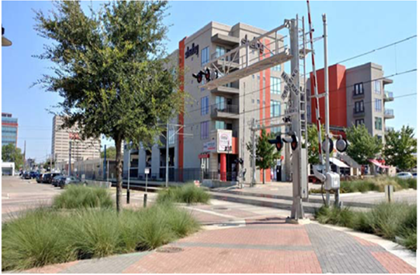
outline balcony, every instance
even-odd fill
[[[394,127],[385,127],[385,131],[388,132],[394,131]]]
[[[362,109],[353,108],[353,113],[354,117],[363,116],[365,115],[365,111],[366,110]]]
[[[238,37],[231,36],[229,35],[224,35],[219,33],[214,35],[213,35],[211,39],[212,42],[224,45],[231,47],[236,47],[239,45],[239,41],[240,42]]]
[[[393,119],[394,117],[394,110],[392,109],[385,109],[384,114],[384,119]]]
[[[361,93],[355,90],[354,89],[352,93],[353,97],[354,98],[364,98],[364,88]]]
[[[394,99],[393,92],[388,91],[384,91],[384,101],[387,102],[394,101]]]
[[[213,64],[220,68],[222,72],[226,71],[227,70],[234,70],[239,69],[239,58],[234,58],[234,54],[228,55],[227,54],[226,58],[218,59],[221,55],[217,52],[215,52],[211,54],[211,60],[217,60]]]
[[[235,105],[228,105],[221,106],[220,104],[216,104],[211,106],[211,118],[215,118],[219,119],[220,118],[231,119],[235,119],[239,118],[239,106]]]
[[[220,86],[216,88],[212,90],[211,89],[211,93],[218,95],[239,95],[239,88],[232,87]]]

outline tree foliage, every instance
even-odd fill
[[[263,182],[265,185],[265,169],[269,169],[275,165],[277,159],[280,159],[281,155],[277,150],[274,145],[269,143],[269,139],[272,135],[266,132],[265,128],[263,128],[259,137],[256,143],[256,168],[263,170]],[[252,142],[247,143],[247,149],[253,154],[252,146]]]
[[[14,162],[15,164],[15,168],[18,169],[23,166],[24,162],[24,158],[20,148],[17,148],[14,144],[10,143],[10,144],[2,146],[2,161],[7,162]]]
[[[383,146],[381,140],[376,136],[370,135],[367,129],[364,125],[360,125],[356,126],[354,125],[346,129],[346,134],[349,145],[346,152],[352,158],[359,164],[365,165],[369,163],[369,159],[375,158],[377,154],[381,152],[382,146]]]
[[[162,22],[165,15],[167,1],[116,1],[103,4],[97,12],[91,8],[88,16],[83,12],[79,1],[61,1],[55,2],[55,10],[49,12],[48,16],[41,11],[36,12],[36,31],[43,37],[54,42],[44,46],[45,52],[37,57],[43,60],[52,61],[55,65],[51,74],[45,75],[37,82],[48,91],[58,93],[64,100],[58,104],[61,110],[59,114],[64,116],[64,127],[79,125],[82,138],[97,138],[102,134],[115,141],[117,168],[117,210],[121,208],[122,169],[121,145],[124,140],[131,141],[135,144],[143,143],[153,143],[154,138],[160,131],[159,122],[166,122],[172,114],[177,113],[183,101],[182,93],[177,93],[178,79],[171,74],[172,70],[168,68],[164,44],[166,38],[167,28]]]
[[[318,133],[317,128],[315,124],[311,124],[308,128],[307,130],[308,140],[308,151],[307,149],[308,157],[308,163],[311,164],[319,164],[319,144]],[[321,135],[325,137],[325,130],[324,125],[321,125]],[[302,146],[305,147],[305,143],[303,143]]]
[[[106,158],[109,159],[115,159],[116,155],[116,151],[115,147],[111,146],[112,147],[107,147],[106,150]],[[104,158],[105,156],[105,151],[101,151],[101,158]]]
[[[384,157],[387,164],[392,165],[397,167],[401,170],[407,170],[413,168],[416,164],[416,158],[412,154],[417,152],[417,141],[414,137],[414,129],[404,125],[400,131],[396,131],[392,130],[386,133],[385,138],[385,144],[383,152]]]

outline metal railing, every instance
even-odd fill
[[[394,98],[393,93],[393,92],[388,91],[384,91],[384,98],[388,100],[392,100]]]
[[[233,114],[239,114],[239,107],[238,105],[222,104],[215,104],[211,106],[211,114],[212,116],[216,116],[218,112],[221,112]]]
[[[364,107],[363,109],[358,108],[360,109],[356,108],[353,108],[353,113],[356,115],[360,115],[365,113]]]
[[[394,127],[385,127],[385,131],[388,132],[394,131]]]
[[[392,109],[385,109],[384,111],[384,115],[387,116],[394,116],[394,110]]]

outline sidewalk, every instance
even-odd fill
[[[99,259],[85,260],[33,269],[25,271],[32,273],[415,273],[415,256],[410,251],[404,259],[395,255],[394,249],[402,250],[400,246],[385,240],[376,241],[377,237],[367,240],[366,234],[360,233],[356,236],[346,231],[338,230],[331,226],[324,226],[315,222],[305,225],[294,225],[285,223],[285,217],[290,212],[273,209],[212,200],[210,205],[185,206],[205,225],[202,230],[193,235],[162,247],[153,251],[120,255]],[[384,241],[388,246],[383,245]]]

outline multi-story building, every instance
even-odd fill
[[[95,139],[91,138],[86,140],[81,140],[79,133],[78,127],[74,126],[69,129],[62,129],[63,121],[62,117],[56,115],[53,117],[52,140],[52,155],[56,163],[57,162],[69,161],[70,145],[71,142],[71,160],[73,161],[89,159],[95,159],[100,158],[100,151],[101,145],[100,138]]]
[[[267,32],[259,28],[240,23],[230,26],[214,22],[211,22],[190,36],[183,38],[179,43],[179,48],[170,55],[170,66],[175,67],[186,74],[181,75],[181,90],[189,94],[184,106],[184,113],[180,115],[170,123],[182,125],[182,130],[179,126],[169,129],[169,136],[179,130],[169,141],[169,180],[185,180],[199,179],[203,170],[206,177],[223,180],[236,180],[236,174],[239,168],[235,163],[235,159],[243,158],[244,166],[247,170],[246,178],[249,183],[251,177],[250,154],[246,146],[251,140],[250,122],[252,118],[263,121],[266,126],[270,124],[269,118],[279,116],[284,111],[285,105],[281,98],[281,92],[285,84],[281,81],[281,74],[284,69],[284,64],[273,67],[211,90],[200,88],[200,83],[191,75],[198,72],[210,62],[225,54],[244,43]],[[131,151],[131,176],[143,178],[145,168],[151,168],[149,177],[165,180],[165,139],[161,137],[161,145],[156,144],[150,149],[146,149],[141,146],[139,151]],[[234,60],[228,55],[225,62],[216,63],[220,68],[224,66],[234,71],[240,67],[242,60]],[[260,58],[261,49],[256,48],[249,52],[250,60]],[[274,179],[281,179],[281,164],[279,159],[279,168],[273,169]],[[268,52],[267,48],[275,49],[271,42],[270,37],[261,42],[267,47],[263,50]],[[126,174],[128,167],[128,151],[125,149],[124,170]],[[280,127],[266,130],[268,132],[280,132]],[[269,169],[265,177],[269,181],[271,174]],[[256,170],[260,175],[257,180],[262,180],[262,172]],[[219,148],[222,143],[224,148]]]
[[[11,144],[11,143],[17,146],[18,128],[18,119],[12,117],[12,114],[6,113],[2,113],[2,146],[5,145]]]
[[[386,102],[393,101],[393,93],[389,91],[385,90],[385,86],[394,82],[390,79],[384,78],[384,72],[381,65],[370,63],[347,69],[345,66],[337,64],[329,67],[329,89],[330,99],[329,103],[330,109],[330,121],[331,129],[336,131],[342,133],[342,129],[355,125],[364,124],[372,136],[376,136],[384,142],[384,137],[386,130],[385,121],[394,118],[394,113],[392,109],[386,108]],[[314,97],[308,104],[308,121],[315,123],[316,118],[315,113],[315,108],[311,107],[316,105]],[[324,70],[317,70],[318,92],[324,94]],[[322,124],[324,123],[325,115],[325,108],[324,99],[320,98],[320,112]],[[311,87],[310,94],[314,95],[313,84],[309,85],[311,80],[308,80],[307,87]]]

